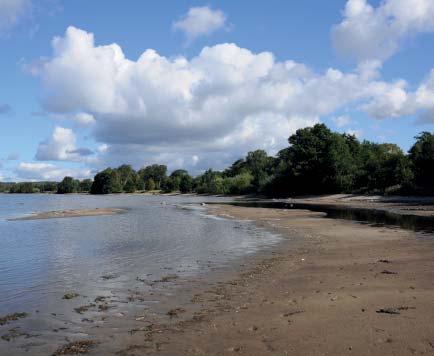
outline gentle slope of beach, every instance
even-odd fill
[[[432,354],[434,350],[434,242],[429,238],[418,238],[414,232],[382,227],[373,227],[348,221],[324,219],[324,214],[298,210],[283,210],[226,206],[212,207],[213,214],[255,220],[258,225],[283,234],[287,240],[271,253],[242,266],[239,272],[228,275],[227,280],[193,292],[190,303],[180,306],[180,314],[168,317],[167,323],[157,324],[144,323],[143,329],[128,338],[119,355],[151,354],[175,355],[384,355]]]

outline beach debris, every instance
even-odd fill
[[[171,282],[179,278],[179,276],[177,275],[166,275],[168,276],[163,276],[160,280],[156,280],[153,282],[162,282],[164,283]]]
[[[94,302],[103,302],[109,297],[103,296],[97,296],[94,300]]]
[[[400,311],[396,308],[382,308],[377,310],[376,309],[376,313],[393,314],[400,314]]]
[[[400,314],[400,311],[403,311],[411,309],[415,309],[415,307],[401,306],[400,307],[392,308],[394,307],[383,308],[376,310],[376,313],[380,313],[391,314],[395,315]]]
[[[129,302],[133,302],[137,301],[142,302],[146,300],[147,294],[142,292],[136,291],[130,291],[130,293],[126,300]],[[152,295],[152,293],[149,293],[149,295]]]
[[[0,317],[0,326],[3,325],[7,324],[12,321],[15,321],[19,319],[24,318],[28,316],[28,314],[24,312],[19,312],[17,313],[9,314],[3,317]]]
[[[77,341],[69,343],[60,347],[53,355],[54,356],[60,355],[77,354],[85,354],[89,352],[91,348],[97,344],[94,340],[80,340],[82,341]]]
[[[94,320],[86,318],[82,318],[81,321],[83,322],[94,323]]]
[[[136,282],[137,281],[144,283],[149,284],[149,281],[143,278],[141,278],[137,276],[136,278]]]
[[[236,347],[232,347],[227,350],[230,352],[238,352],[242,350],[242,347],[240,346],[234,346]]]
[[[380,273],[385,274],[390,274],[390,275],[394,274],[398,274],[399,273],[392,271],[388,270],[384,270]]]
[[[117,276],[113,274],[109,274],[101,276],[102,279],[105,280],[109,280],[117,278]]]
[[[74,309],[77,313],[82,314],[87,311],[92,307],[95,307],[96,305],[92,303],[91,304],[85,305],[75,308]]]
[[[178,314],[186,312],[185,311],[185,309],[181,308],[177,308],[169,310],[166,314],[172,318],[174,317],[178,317]]]
[[[99,304],[98,307],[99,311],[106,311],[112,306],[110,306],[106,303],[102,304]]]
[[[8,330],[8,333],[5,334],[1,336],[1,339],[9,342],[10,341],[20,336],[29,336],[29,334],[21,332],[19,327],[15,328],[13,328]]]
[[[74,292],[70,292],[72,293],[66,293],[62,298],[62,299],[69,300],[75,298],[79,296],[79,294]]]
[[[376,262],[383,263],[391,263],[391,261],[386,259],[381,259]]]
[[[283,314],[283,317],[287,317],[292,316],[298,314],[304,313],[304,310],[297,310],[299,311],[288,312]]]

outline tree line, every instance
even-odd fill
[[[283,149],[274,157],[270,156],[263,150],[250,151],[247,156],[236,161],[229,167],[222,171],[208,170],[199,176],[193,177],[185,170],[179,169],[168,175],[166,165],[153,164],[136,171],[129,165],[122,165],[116,168],[108,168],[96,174],[93,180],[79,181],[66,176],[57,186],[57,193],[88,192],[92,194],[102,194],[143,191],[152,191],[209,194],[258,194],[266,196],[283,197],[294,195],[344,193],[377,194],[407,194],[434,195],[434,135],[428,132],[420,132],[408,153],[404,153],[397,145],[388,143],[374,143],[366,140],[360,141],[353,135],[336,133],[332,131],[323,124],[297,130],[288,140],[289,146]],[[10,186],[8,191],[13,192],[19,187],[30,189],[27,182]]]

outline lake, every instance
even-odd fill
[[[144,305],[158,310],[158,298],[143,298],[163,284],[165,295],[177,294],[165,283],[156,283],[167,278],[176,280],[178,286],[182,280],[202,275],[237,262],[242,257],[276,244],[281,238],[254,226],[253,222],[231,220],[209,216],[200,203],[208,201],[228,201],[224,198],[184,196],[113,195],[105,196],[75,195],[14,195],[0,194],[0,317],[15,312],[28,312],[30,317],[14,323],[38,340],[42,351],[44,342],[58,338],[59,344],[66,334],[86,333],[86,325],[81,314],[73,310],[101,296],[118,302],[110,306],[108,313],[132,314]],[[10,221],[6,220],[35,212],[69,209],[98,208],[123,208],[126,212],[109,216],[96,216],[40,220]],[[27,338],[17,338],[8,342],[0,339],[0,351],[13,347],[25,347]],[[70,300],[61,299],[65,293],[76,293],[81,296]],[[135,298],[139,292],[142,298]],[[3,326],[0,333],[7,329]]]

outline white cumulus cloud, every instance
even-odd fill
[[[81,179],[88,178],[92,176],[92,172],[87,169],[75,169],[65,168],[59,167],[53,164],[45,163],[26,162],[22,162],[15,168],[15,173],[18,180],[36,180],[59,181],[66,176],[73,176],[74,178]]]
[[[35,158],[41,161],[55,160],[64,161],[75,161],[79,160],[94,153],[90,150],[85,148],[76,148],[76,137],[73,131],[70,129],[57,126],[50,137],[39,144]]]
[[[378,95],[369,102],[363,105],[363,109],[373,116],[380,119],[385,118],[418,115],[418,122],[434,123],[434,68],[414,91],[407,90],[407,83],[401,80],[396,82],[392,85],[377,85]]]
[[[210,167],[221,168],[253,149],[261,148],[273,153],[287,145],[287,139],[295,130],[318,122],[322,116],[331,114],[337,110],[348,106],[365,111],[377,118],[398,116],[408,109],[405,104],[411,102],[413,110],[426,110],[432,103],[433,80],[427,79],[415,93],[408,93],[406,81],[384,82],[380,74],[381,62],[375,60],[362,62],[354,71],[345,72],[332,68],[318,74],[303,64],[291,60],[277,61],[271,52],[254,53],[235,44],[225,43],[203,48],[198,55],[191,58],[179,57],[169,58],[162,56],[152,49],[148,49],[135,61],[126,58],[118,44],[96,45],[93,34],[70,26],[63,37],[53,39],[53,55],[41,63],[38,73],[45,89],[43,105],[48,112],[72,118],[77,112],[84,113],[92,123],[91,136],[101,145],[97,152],[99,166],[129,163],[137,166],[158,162],[176,168],[183,165],[196,171]],[[38,156],[68,160],[75,146],[71,133],[63,131],[60,139],[52,138],[41,144]]]
[[[361,61],[366,60],[385,60],[398,51],[400,46],[406,39],[419,33],[434,32],[434,0],[382,0],[378,7],[374,7],[366,0],[348,0],[344,9],[342,22],[332,28],[332,37],[334,45],[339,53]]]
[[[95,118],[90,114],[81,112],[74,115],[73,116],[73,120],[80,126],[89,126],[95,123]]]
[[[187,14],[182,17],[179,21],[174,22],[172,26],[175,31],[180,31],[184,32],[189,42],[200,36],[211,34],[217,30],[225,27],[226,17],[222,11],[217,9],[215,10],[207,6],[202,7],[193,7],[189,9]]]

